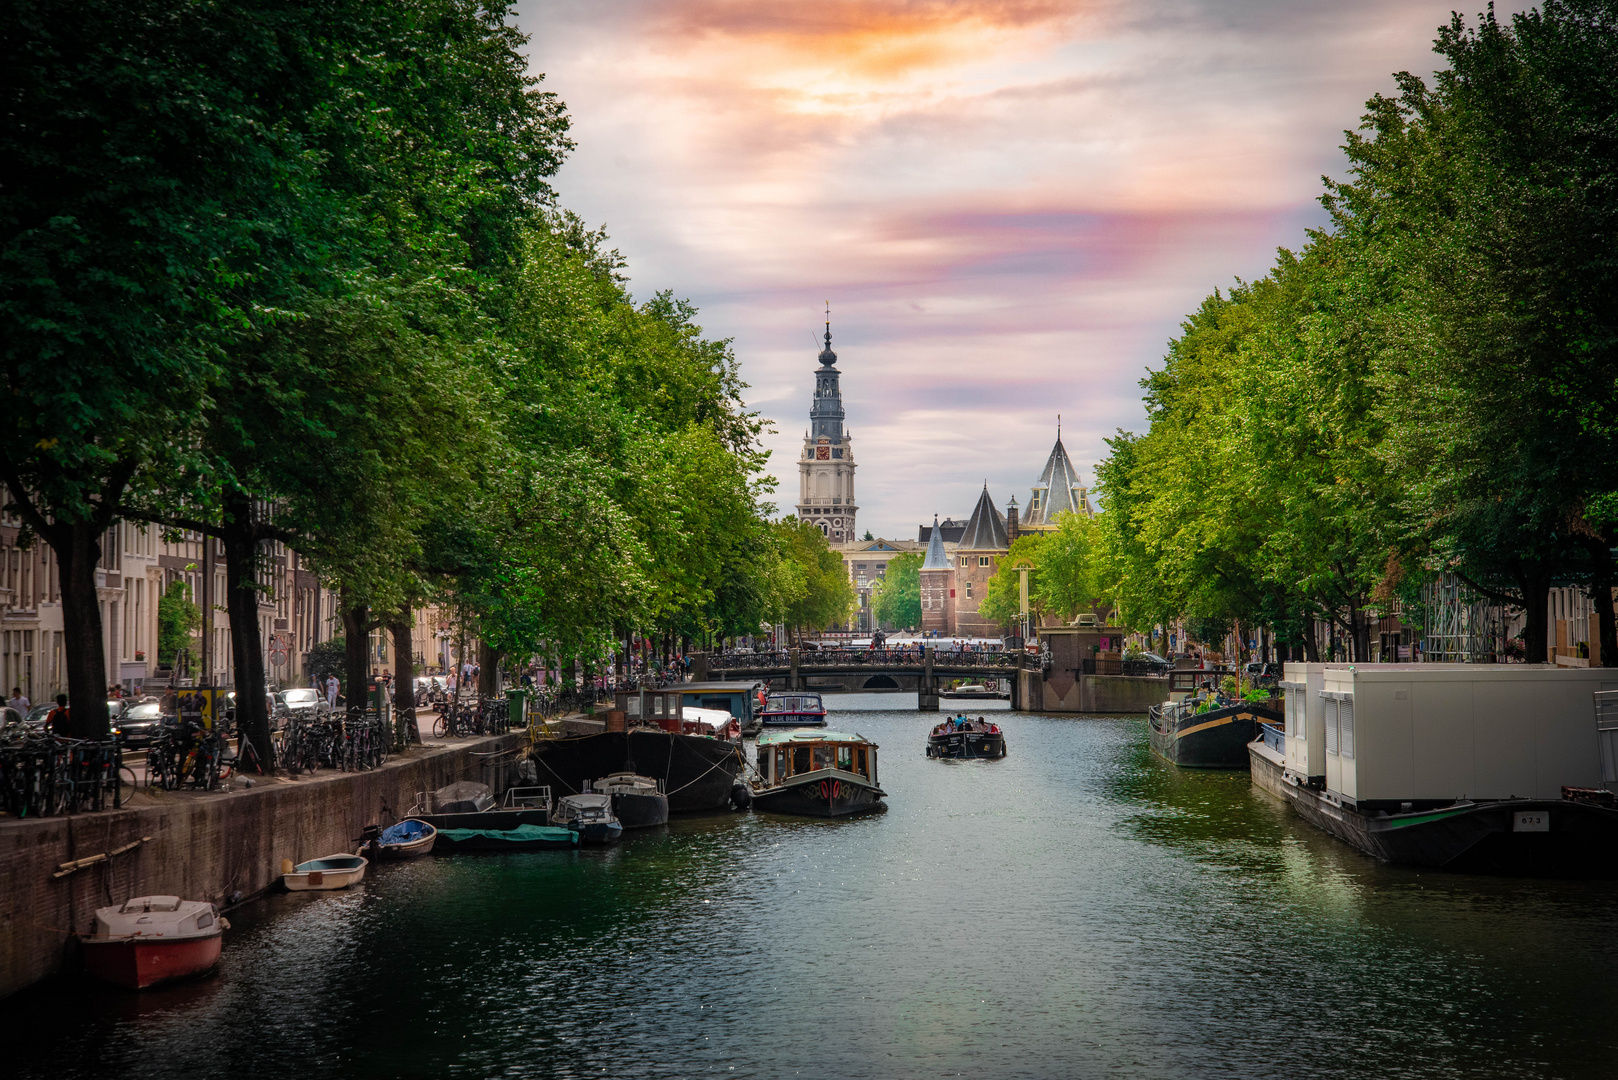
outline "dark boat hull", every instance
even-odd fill
[[[414,814],[410,816],[433,826],[437,830],[452,829],[501,830],[524,824],[546,826],[550,823],[547,809],[531,807],[527,808],[448,814]]]
[[[884,794],[879,788],[841,778],[828,778],[817,780],[807,779],[753,792],[753,808],[757,811],[829,818],[861,813],[879,808]]]
[[[611,796],[613,814],[625,829],[642,828],[666,824],[669,817],[669,800],[663,795],[643,795],[624,793],[615,793]]]
[[[928,757],[962,759],[999,759],[1006,756],[1006,744],[1002,733],[951,732],[945,734],[929,736],[926,751]]]
[[[85,939],[83,954],[87,970],[96,978],[131,989],[143,989],[205,974],[217,965],[222,951],[222,934],[217,931],[211,934],[175,939]]]
[[[441,830],[433,852],[444,854],[460,852],[525,852],[547,850],[569,850],[578,846],[579,839],[571,830],[552,827],[548,829],[548,834],[541,837],[523,837],[514,832],[491,835],[475,834],[458,839]]]
[[[1260,743],[1250,750],[1254,780],[1260,787],[1286,800],[1305,821],[1384,863],[1507,876],[1603,878],[1618,877],[1618,810],[1575,800],[1512,799],[1465,803],[1430,810],[1391,814],[1367,814],[1320,791],[1292,781],[1272,752],[1266,754]],[[1532,830],[1519,829],[1519,814],[1535,824]]]
[[[1177,718],[1167,710],[1154,708],[1149,720],[1150,743],[1153,751],[1170,762],[1185,768],[1242,769],[1249,767],[1248,744],[1260,736],[1259,726],[1263,723],[1281,724],[1284,718],[1273,710],[1249,703],[1240,703],[1199,714],[1193,713]]]
[[[733,782],[744,766],[739,746],[724,740],[637,728],[629,732],[611,732],[563,738],[538,744],[533,753],[541,784],[550,784],[558,796],[583,793],[588,783],[613,773],[629,771],[662,780],[670,813],[710,811],[727,807]]]

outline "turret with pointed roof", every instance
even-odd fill
[[[936,513],[935,518],[923,564],[921,570],[951,570],[951,564],[945,552],[942,531],[938,526],[938,521]]]
[[[1006,519],[994,505],[985,484],[981,494],[958,545],[959,550],[982,551],[986,550],[1003,551],[1009,548]]]
[[[1092,511],[1087,496],[1087,489],[1081,484],[1078,473],[1064,447],[1058,427],[1057,438],[1039,479],[1033,487],[1029,505],[1019,524],[1022,531],[1049,531],[1055,528],[1055,517],[1064,511],[1089,515]]]

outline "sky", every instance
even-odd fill
[[[1182,319],[1214,289],[1265,274],[1278,246],[1299,247],[1307,228],[1322,224],[1321,175],[1342,175],[1342,131],[1356,126],[1370,95],[1394,92],[1393,72],[1432,73],[1431,42],[1450,5],[1412,0],[531,0],[517,8],[535,72],[567,105],[577,146],[555,180],[562,205],[611,233],[638,299],[665,288],[696,303],[706,336],[732,339],[752,408],[774,423],[768,445],[781,511],[791,510],[827,302],[857,469],[858,529],[908,539],[935,514],[965,517],[985,482],[997,505],[1026,502],[1061,424],[1062,440],[1088,484],[1113,432],[1144,427],[1138,380],[1161,360]]]

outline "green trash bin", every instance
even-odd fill
[[[524,729],[527,725],[525,709],[527,692],[524,688],[511,688],[506,691],[508,702],[508,730]]]

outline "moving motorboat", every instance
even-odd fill
[[[283,862],[283,883],[289,891],[314,891],[343,889],[363,879],[369,861],[365,857],[346,854],[335,854],[291,866],[289,859]]]
[[[751,795],[756,810],[822,817],[842,816],[877,809],[886,795],[878,785],[877,744],[860,735],[818,730],[803,729],[788,731],[763,731],[757,739],[757,770],[760,778]]]
[[[612,813],[626,829],[666,824],[669,816],[669,802],[656,779],[627,772],[619,772],[595,781],[592,786],[595,792],[610,795]]]
[[[182,900],[179,896],[145,896],[96,910],[93,934],[82,938],[86,968],[96,978],[135,990],[206,973],[216,965],[221,955],[223,930],[230,926],[211,902]]]
[[[606,844],[617,840],[623,832],[623,825],[613,813],[612,795],[592,792],[558,798],[553,817],[554,822],[577,833],[580,844]]]
[[[768,694],[759,718],[764,729],[781,728],[825,727],[826,723],[826,711],[821,694],[811,691],[790,691]]]
[[[981,683],[969,683],[941,692],[940,697],[951,699],[1005,699],[1009,697],[1008,693]]]
[[[945,721],[933,728],[929,734],[926,750],[927,756],[933,758],[980,759],[998,759],[1007,756],[1004,735],[999,726],[981,717],[974,721],[963,715]]]
[[[429,854],[435,845],[438,831],[433,825],[415,818],[408,818],[385,829],[378,829],[374,826],[367,827],[366,844],[356,853],[382,861],[392,861],[416,858]]]

